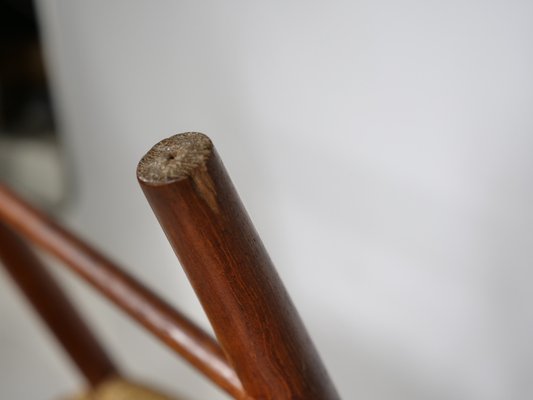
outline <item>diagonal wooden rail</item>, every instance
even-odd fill
[[[193,323],[186,317],[122,270],[119,266],[104,256],[95,249],[49,217],[24,201],[4,185],[0,185],[0,221],[24,238],[63,261],[67,266],[156,336],[172,349],[183,357],[218,386],[237,399],[245,399],[249,398],[234,370],[226,358],[216,341]]]

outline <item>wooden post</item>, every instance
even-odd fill
[[[116,368],[93,334],[72,305],[63,291],[29,247],[12,231],[0,222],[0,260],[6,270],[67,353],[92,387],[96,386],[113,376],[117,374]]]
[[[208,316],[221,345],[235,369],[248,395],[254,399],[299,400],[335,400],[339,398],[295,308],[254,228],[209,137],[199,133],[185,133],[173,136],[158,143],[140,161],[137,171],[138,180],[150,204],[178,257]]]

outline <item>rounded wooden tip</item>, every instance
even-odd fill
[[[209,137],[201,133],[195,132],[187,132],[172,136],[161,141],[151,148],[141,160],[138,165],[137,170],[137,176],[140,181],[150,184],[163,184],[184,179],[192,174],[194,170],[204,165],[211,154],[213,149],[213,145]]]

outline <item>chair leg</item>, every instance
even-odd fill
[[[0,263],[12,278],[24,295],[64,349],[91,386],[96,386],[117,373],[115,366],[103,348],[55,280],[33,252],[19,237],[4,224],[0,223]]]

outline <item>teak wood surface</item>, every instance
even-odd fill
[[[164,140],[154,146],[140,162],[137,171],[138,180],[150,204],[178,257],[212,325],[220,344],[237,373],[247,394],[254,399],[299,400],[338,400],[338,395],[293,304],[278,275],[210,139],[201,133],[184,133]]]

